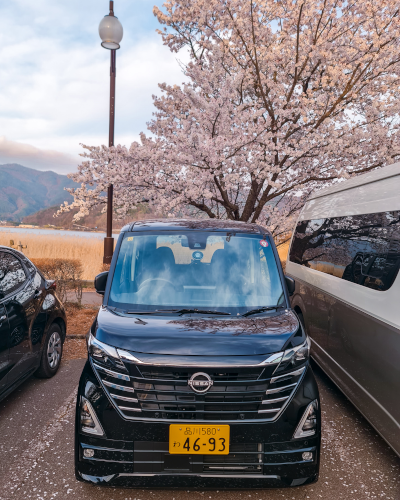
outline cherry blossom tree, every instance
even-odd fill
[[[332,0],[168,0],[161,10],[155,7],[154,12],[163,27],[160,31],[163,41],[173,52],[189,49],[190,61],[183,69],[186,81],[182,86],[161,84],[161,96],[154,98],[155,112],[148,126],[150,135],[141,134],[141,139],[130,146],[102,147],[86,146],[85,160],[71,178],[81,183],[81,188],[69,191],[76,197],[72,204],[61,207],[61,212],[79,206],[77,217],[87,214],[91,207],[107,201],[103,194],[110,183],[114,185],[117,215],[123,216],[140,202],[147,202],[156,212],[172,215],[196,215],[262,223],[278,236],[287,232],[293,216],[313,189],[394,162],[400,155],[399,132],[400,21],[398,3],[392,0],[367,0],[355,2]]]

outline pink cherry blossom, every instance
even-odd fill
[[[189,49],[191,60],[183,69],[187,83],[171,86],[160,84],[161,95],[154,98],[155,113],[148,124],[149,136],[141,133],[141,139],[130,146],[102,147],[86,146],[85,160],[70,177],[81,184],[81,188],[70,191],[75,197],[73,204],[60,207],[61,212],[79,206],[78,218],[86,214],[94,205],[107,202],[104,193],[111,182],[114,186],[115,214],[120,217],[145,200],[155,212],[177,216],[199,216],[257,222],[267,226],[278,237],[289,230],[296,212],[312,190],[393,162],[400,156],[399,131],[400,84],[399,17],[398,3],[392,0],[353,2],[329,0],[274,1],[214,0],[167,0],[162,10],[154,7],[154,13],[164,28],[160,32],[164,43],[173,51]]]

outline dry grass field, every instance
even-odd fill
[[[96,275],[102,270],[103,248],[103,240],[99,238],[90,237],[82,237],[55,235],[19,234],[0,231],[0,245],[10,246],[10,240],[14,240],[15,246],[20,240],[23,246],[28,245],[23,251],[28,258],[35,259],[39,258],[44,259],[48,258],[51,259],[59,258],[64,259],[77,259],[81,261],[83,269],[82,279],[87,280],[93,280]]]

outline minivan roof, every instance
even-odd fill
[[[238,232],[258,234],[271,234],[267,230],[256,224],[228,220],[212,219],[160,219],[152,219],[135,221],[124,226],[121,230],[121,232],[135,231],[162,230],[174,230],[197,231],[201,230],[208,231],[218,231],[225,232],[229,231]]]
[[[398,176],[400,175],[400,163],[396,163],[391,165],[374,170],[347,180],[326,188],[315,191],[311,194],[308,200],[314,199],[330,195],[334,193],[357,187],[391,177]]]
[[[378,213],[390,211],[400,210],[400,199],[399,195],[400,185],[400,163],[397,163],[353,178],[330,187],[313,193],[304,206],[299,216],[299,220],[308,220],[325,218],[330,217],[341,217],[355,215]]]

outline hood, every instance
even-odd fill
[[[244,318],[240,317],[217,317],[193,315],[176,316],[128,315],[121,316],[103,307],[99,311],[95,336],[100,341],[120,349],[138,353],[165,355],[196,356],[249,356],[269,354],[280,351],[294,333],[298,330],[299,324],[297,318],[293,312],[288,310],[271,315]]]

